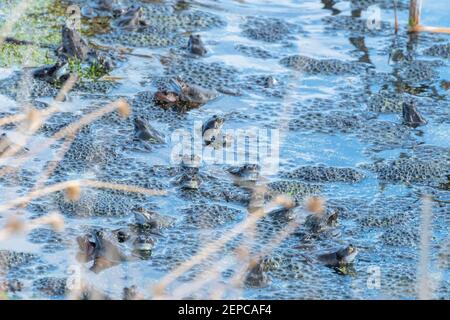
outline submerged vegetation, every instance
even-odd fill
[[[107,74],[109,70],[106,69],[103,65],[96,63],[90,64],[86,64],[82,61],[78,59],[74,58],[70,58],[68,61],[70,73],[75,73],[79,76],[80,80],[96,80]]]

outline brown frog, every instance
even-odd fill
[[[143,18],[142,12],[142,8],[139,6],[132,6],[117,19],[114,24],[115,26],[128,31],[136,31],[148,26],[148,22]]]
[[[406,101],[408,102],[404,102],[402,108],[403,124],[410,127],[415,128],[422,125],[425,125],[427,122],[422,116],[417,109],[416,103],[412,101]]]
[[[208,145],[212,143],[219,138],[220,132],[221,134],[221,129],[224,123],[225,119],[216,115],[215,115],[206,121],[205,121],[202,127],[202,135],[205,145]]]
[[[64,81],[68,79],[70,72],[69,66],[68,62],[60,58],[55,64],[42,66],[37,68],[33,70],[32,75],[36,78],[47,82],[52,83],[60,81]]]
[[[62,38],[62,45],[58,50],[59,56],[64,56],[68,58],[74,58],[78,59],[82,61],[86,60],[90,51],[90,48],[87,41],[83,38],[78,31],[74,28],[64,25],[61,32]]]
[[[198,35],[190,35],[188,42],[187,49],[190,53],[195,55],[202,56],[206,55],[207,54],[207,50],[202,40],[200,35],[196,34]]]
[[[135,210],[134,215],[137,226],[157,231],[172,226],[174,223],[174,219],[171,217],[162,215],[152,211],[148,211],[141,207],[140,207]]]
[[[160,144],[164,143],[164,138],[153,128],[141,118],[138,117],[134,119],[134,127],[135,135],[134,139],[137,140],[144,141],[156,144]]]
[[[106,237],[104,231],[95,231],[91,234],[87,234],[81,237],[76,238],[80,251],[77,255],[77,259],[83,262],[93,261],[93,265],[90,268],[93,272],[98,273],[104,270],[117,265],[127,260],[126,256],[121,250],[118,245]]]
[[[166,109],[172,107],[179,111],[187,111],[201,106],[218,97],[219,93],[215,90],[207,89],[197,85],[188,83],[179,78],[171,79],[169,86],[170,88],[166,90],[160,90],[155,93],[154,99],[157,104]]]
[[[307,216],[305,220],[305,226],[313,233],[319,233],[324,231],[337,225],[338,215],[338,210],[333,210],[332,212],[320,213],[313,213]]]
[[[358,249],[351,244],[347,246],[337,250],[317,255],[317,260],[326,266],[335,268],[342,267],[347,265],[352,264],[358,253]]]
[[[263,259],[255,263],[251,263],[248,269],[245,279],[244,283],[248,286],[251,287],[258,287],[256,288],[267,286],[269,282],[269,278],[266,271],[266,270]]]

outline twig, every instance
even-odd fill
[[[394,0],[394,14],[395,18],[394,27],[395,34],[397,34],[399,29],[398,17],[397,6],[397,0]]]
[[[411,29],[409,30],[412,32],[426,32],[437,33],[441,33],[450,34],[450,28],[438,27],[433,27],[427,26],[417,25]]]
[[[29,151],[26,156],[21,159],[20,160],[16,159],[16,166],[21,164],[34,155],[38,154],[47,148],[51,145],[59,140],[68,136],[70,137],[74,135],[79,130],[83,127],[92,122],[98,119],[104,115],[113,111],[117,109],[121,110],[120,109],[128,105],[123,99],[119,99],[115,101],[102,108],[84,116],[79,121],[70,124],[57,132],[51,137],[41,144],[36,146]],[[4,175],[8,171],[7,167],[0,169],[0,176]]]
[[[72,180],[59,183],[37,190],[33,191],[26,195],[21,197],[18,197],[4,204],[0,205],[0,212],[2,212],[23,204],[30,202],[30,201],[47,195],[76,186],[85,187],[89,187],[101,189],[107,189],[123,191],[135,193],[139,193],[144,194],[150,196],[156,196],[165,195],[167,192],[164,190],[156,190],[139,187],[113,183],[104,182],[92,180],[84,179],[78,180]]]
[[[32,41],[26,40],[22,40],[12,37],[6,37],[4,40],[5,43],[22,46],[36,46],[42,48],[48,49],[52,49],[54,46],[49,44],[45,44],[37,43]]]
[[[409,15],[409,25],[410,31],[414,31],[416,27],[420,25],[420,18],[422,1],[420,0],[411,0],[410,2]]]
[[[117,48],[105,45],[101,45],[97,43],[90,41],[89,42],[89,43],[94,49],[107,52],[110,51],[114,51],[120,53],[118,54],[128,55],[132,56],[145,58],[154,59],[154,57],[150,55],[133,53],[133,49],[126,47],[117,47]]]
[[[422,0],[410,0],[409,17],[409,32],[424,32],[439,33],[443,33],[450,34],[450,28],[440,27],[423,26],[420,24],[420,20],[422,5]]]
[[[27,134],[27,138],[33,135],[39,128],[46,119],[52,114],[59,111],[59,106],[54,102],[61,102],[64,98],[67,93],[72,89],[76,82],[78,77],[75,75],[71,74],[68,80],[66,81],[56,97],[49,107],[41,111],[32,110],[32,115],[31,113],[14,116],[6,117],[0,120],[0,126],[9,122],[16,122],[20,120],[25,120],[29,121],[29,128]],[[9,157],[15,155],[22,147],[18,145],[11,145],[1,156],[0,154],[0,159]]]

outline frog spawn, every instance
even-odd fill
[[[197,31],[216,27],[223,26],[224,22],[217,16],[203,12],[195,11],[177,14],[170,12],[166,14],[162,11],[155,8],[153,12],[153,8],[145,5],[142,9],[142,21],[145,21],[145,25],[141,25],[138,31],[124,32],[120,30],[97,36],[102,41],[111,44],[122,44],[128,46],[158,48],[178,45],[182,45],[183,38],[181,34],[183,30]]]
[[[0,269],[2,270],[2,274],[0,277],[0,288],[10,295],[20,294],[20,293],[25,286],[24,283],[29,281],[30,279],[34,279],[54,270],[55,266],[48,263],[33,253],[5,250],[0,250]]]
[[[450,45],[449,43],[447,44],[437,44],[432,46],[424,51],[423,53],[426,55],[437,57],[448,58],[446,59],[450,58]]]
[[[269,59],[276,58],[276,55],[269,51],[259,47],[255,46],[251,46],[243,44],[239,44],[235,46],[235,49],[246,56],[254,58],[265,59]]]
[[[174,77],[180,77],[187,83],[191,85],[197,85],[207,89],[214,89],[220,91],[228,89],[234,90],[238,82],[238,71],[234,68],[224,64],[215,62],[209,63],[198,61],[190,61],[185,59],[173,61],[168,67],[167,69],[168,74]]]
[[[343,31],[348,32],[353,36],[378,36],[381,34],[385,35],[390,34],[393,27],[388,22],[384,21],[373,21],[375,22],[373,26],[371,26],[367,19],[363,19],[355,17],[349,16],[340,16],[328,16],[322,19],[326,25],[325,30],[328,32],[334,32],[343,30]]]
[[[408,183],[430,183],[438,181],[445,181],[448,171],[445,161],[437,159],[434,161],[425,160],[413,157],[411,158],[401,158],[375,164],[368,167],[376,172],[379,180],[384,182],[401,183],[399,182]]]
[[[259,40],[265,42],[272,43],[290,39],[292,34],[301,31],[300,27],[294,24],[286,22],[283,20],[274,18],[256,17],[247,17],[245,23],[241,27],[243,31],[243,35],[251,39],[255,40]]]
[[[335,59],[317,59],[305,56],[299,55],[292,55],[294,56],[289,56],[280,60],[280,64],[289,68],[309,74],[336,75],[341,75],[356,74],[360,73],[364,70],[364,66],[361,64],[351,62],[347,62]]]
[[[228,223],[239,220],[242,215],[241,211],[233,208],[221,205],[211,205],[199,204],[197,205],[192,205],[182,210],[182,212],[185,216],[184,223],[186,228],[216,228]]]
[[[168,112],[166,112],[164,113],[168,115],[164,117],[166,118],[164,119],[167,119],[169,121],[175,122],[175,120],[170,120],[169,118],[173,115]],[[181,261],[183,256],[180,256],[175,258],[173,259],[176,260]],[[150,119],[148,118],[145,120],[149,120],[152,119],[153,120],[150,115]],[[217,194],[214,194],[210,196],[214,196]],[[282,296],[284,295],[280,295],[280,297]],[[299,277],[299,275],[296,276]],[[408,277],[409,279],[409,274]]]
[[[363,174],[351,168],[341,168],[321,166],[304,166],[280,174],[280,177],[285,178],[296,179],[309,182],[317,182],[321,183],[326,182],[358,182],[364,178]]]

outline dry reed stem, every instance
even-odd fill
[[[394,0],[394,30],[395,34],[397,34],[399,29],[398,15],[397,8],[397,0]]]
[[[31,192],[24,196],[15,198],[4,204],[0,205],[0,213],[15,207],[21,205],[28,203],[32,200],[48,195],[55,192],[65,190],[74,186],[75,185],[79,185],[83,187],[89,187],[101,189],[108,189],[127,192],[144,194],[150,196],[158,196],[167,194],[165,190],[156,190],[139,187],[113,183],[84,179],[77,180],[72,180],[59,183],[37,190]]]
[[[410,0],[409,15],[409,22],[408,22],[411,32],[416,26],[420,25],[420,17],[421,13],[422,1],[420,0]]]
[[[295,219],[295,220],[289,222],[287,226],[277,235],[276,235],[266,243],[268,244],[264,250],[250,257],[249,261],[259,261],[269,254],[284,240],[291,235],[294,230],[301,224],[299,220]],[[245,276],[248,271],[248,265],[244,264],[228,282],[227,284],[221,284],[216,288],[215,292],[217,299],[223,299],[223,295],[226,290],[231,286],[237,288],[242,287],[242,283]]]
[[[55,100],[59,102],[63,100],[66,94],[72,89],[76,82],[78,77],[75,75],[71,75],[65,83],[54,100],[47,109],[45,109],[42,111],[35,111],[35,116],[31,118],[39,118],[39,121],[36,123],[29,123],[29,127],[27,131],[26,138],[24,145],[26,145],[27,141],[39,128],[44,121],[53,113],[59,111],[59,107],[55,104]],[[1,153],[0,158],[7,158],[16,155],[18,151],[22,149],[22,145],[18,145],[12,144],[2,155]],[[26,120],[30,120],[30,115],[28,113],[24,115]],[[0,171],[0,177],[2,174],[0,169]]]
[[[6,125],[6,124],[19,122],[23,121],[27,119],[27,115],[25,114],[19,114],[15,115],[7,116],[0,118],[0,126]]]
[[[206,246],[198,253],[188,260],[184,262],[162,278],[158,283],[154,285],[154,290],[155,298],[160,299],[164,294],[165,288],[183,274],[196,265],[202,262],[212,254],[218,251],[224,245],[238,235],[255,225],[258,220],[268,214],[262,209],[256,210],[243,221],[234,227],[234,228],[218,239]]]
[[[201,273],[191,281],[182,284],[175,288],[173,292],[166,298],[177,300],[189,297],[193,293],[202,288],[209,282],[216,279],[219,279],[221,271],[224,270],[232,265],[232,261],[230,261],[230,257],[226,256],[219,261],[214,263],[211,269],[206,270]]]
[[[441,33],[450,34],[450,28],[440,27],[422,26],[420,23],[420,19],[422,7],[422,0],[410,0],[409,17],[409,32],[422,32]]]
[[[180,299],[189,295],[202,287],[213,279],[219,275],[219,271],[232,265],[227,255],[218,262],[213,265],[210,269],[206,269],[192,280],[186,283],[179,285],[170,295],[159,298],[170,299]],[[252,188],[253,191],[252,198],[249,205],[248,211],[250,215],[256,210],[263,208],[259,202],[260,199],[264,199],[264,195],[266,191],[265,185],[260,186],[256,186]],[[256,224],[253,226],[248,226],[247,231],[244,235],[245,243],[254,243],[255,240]],[[246,249],[244,247],[241,251]]]
[[[50,106],[45,109],[41,110],[36,110],[37,118],[38,116],[41,122],[43,118],[47,117],[56,112],[59,111],[59,106],[54,102],[62,102],[65,96],[73,87],[76,83],[78,76],[75,74],[71,74],[61,88],[54,100],[50,105]],[[22,114],[13,115],[0,118],[0,126],[2,126],[11,123],[15,123],[20,122],[26,120],[31,120],[29,113],[20,113]]]
[[[27,233],[41,226],[48,225],[56,231],[59,232],[63,231],[64,227],[64,219],[60,214],[56,213],[51,213],[44,216],[35,219],[29,220],[24,220],[14,215],[10,216],[7,220],[4,227],[0,231],[0,241],[5,240],[15,234]]]
[[[46,149],[54,143],[63,138],[68,136],[71,137],[75,135],[82,127],[98,119],[104,115],[113,111],[116,109],[123,107],[123,99],[119,99],[115,101],[102,108],[84,116],[76,122],[70,124],[57,132],[51,137],[44,142],[30,150],[27,155],[15,161],[15,165],[21,165],[25,162],[41,152]],[[5,173],[9,172],[10,168],[2,168],[0,171],[0,176],[4,175]]]
[[[164,276],[158,283],[153,286],[153,292],[156,299],[164,299],[166,287],[187,271],[207,258],[212,254],[216,252],[224,245],[236,236],[246,231],[250,230],[255,227],[258,220],[266,215],[268,211],[264,211],[264,208],[259,208],[255,210],[248,208],[249,216],[242,222],[237,225],[225,235],[208,245],[198,253]],[[279,146],[284,139],[284,135],[288,130],[289,123],[292,116],[292,104],[295,102],[294,97],[287,96],[284,100],[284,108],[279,114],[279,120],[280,137]],[[291,81],[288,86],[292,88],[298,81],[300,79],[301,73],[297,71],[291,79]],[[267,190],[264,184],[262,189],[253,188],[253,192],[252,197],[261,193],[264,194]],[[277,204],[277,201],[273,201],[269,204],[269,208]]]
[[[450,28],[438,27],[433,27],[427,26],[417,25],[412,28],[410,28],[410,31],[413,32],[422,32],[439,33],[450,34]]]
[[[95,121],[100,118],[104,115],[111,112],[116,111],[114,110],[123,108],[123,105],[128,103],[124,99],[120,98],[104,107],[89,114],[83,117],[79,120],[67,126],[54,134],[50,139],[56,141],[67,136],[71,136],[76,134],[80,129],[90,123]]]
[[[45,171],[41,175],[35,185],[31,190],[32,191],[39,189],[43,187],[45,183],[57,167],[59,163],[67,152],[72,144],[75,138],[75,136],[69,136],[69,137],[65,139],[63,144],[58,150],[55,154],[53,158],[48,162],[48,165]]]
[[[306,209],[311,212],[314,213],[319,214],[323,214],[325,210],[325,201],[324,199],[320,197],[315,196],[313,197],[307,198],[305,202],[306,202]]]

